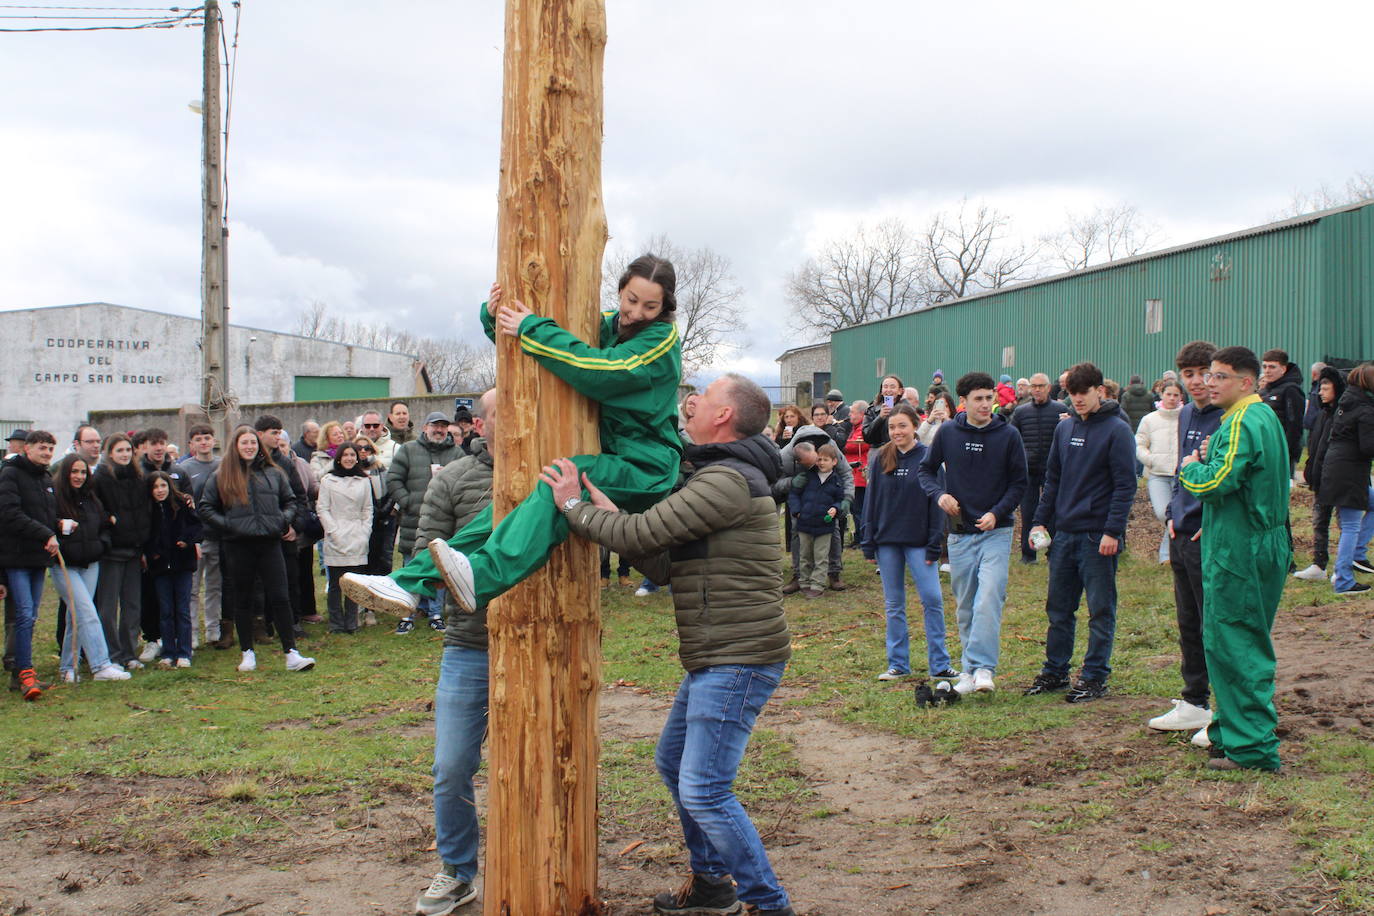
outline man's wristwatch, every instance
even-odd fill
[[[579,495],[575,495],[570,497],[564,502],[560,508],[563,513],[568,513],[576,506],[583,501]]]

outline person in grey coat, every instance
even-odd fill
[[[416,551],[415,537],[424,496],[431,482],[440,470],[464,454],[449,434],[449,417],[439,412],[432,412],[427,417],[420,436],[399,446],[396,450],[387,471],[387,488],[400,513],[398,544],[402,552],[402,564],[408,563]],[[419,608],[427,614],[432,629],[442,630],[442,596],[433,598],[421,597]],[[414,628],[414,618],[404,617],[398,622],[396,633],[401,636]]]

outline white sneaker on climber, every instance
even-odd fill
[[[388,576],[368,575],[352,573],[345,573],[340,580],[340,588],[344,595],[359,605],[373,611],[388,611],[402,617],[412,617],[419,605],[419,597],[406,591]]]
[[[471,613],[476,611],[476,605],[474,579],[470,563],[465,555],[452,549],[444,540],[436,538],[430,542],[428,546],[431,556],[447,587],[462,611]]]

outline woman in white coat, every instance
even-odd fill
[[[1165,521],[1165,515],[1172,496],[1178,462],[1178,419],[1182,401],[1182,391],[1177,383],[1169,382],[1161,390],[1159,408],[1142,418],[1136,433],[1137,458],[1144,467],[1148,492],[1154,513],[1162,525]],[[1158,554],[1160,564],[1169,563],[1169,541],[1166,528],[1161,541]]]
[[[350,572],[366,573],[373,518],[373,491],[366,469],[360,462],[358,446],[348,441],[337,448],[332,465],[320,481],[317,510],[324,532],[321,550],[328,575],[327,603],[329,633],[354,633],[359,626],[357,605],[341,596],[339,581],[343,574]]]

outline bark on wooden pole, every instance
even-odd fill
[[[577,539],[556,549],[547,566],[490,606],[490,658],[489,807],[483,895],[485,916],[560,916],[597,912],[597,723],[601,665],[598,560],[594,545]],[[605,19],[603,0],[507,0],[506,17],[497,278],[507,293],[583,339],[595,342],[599,323],[600,267],[607,236],[601,191],[602,83]],[[557,457],[598,452],[597,408],[520,351],[513,338],[498,335],[498,427],[494,502],[498,520],[535,487],[540,468]]]

